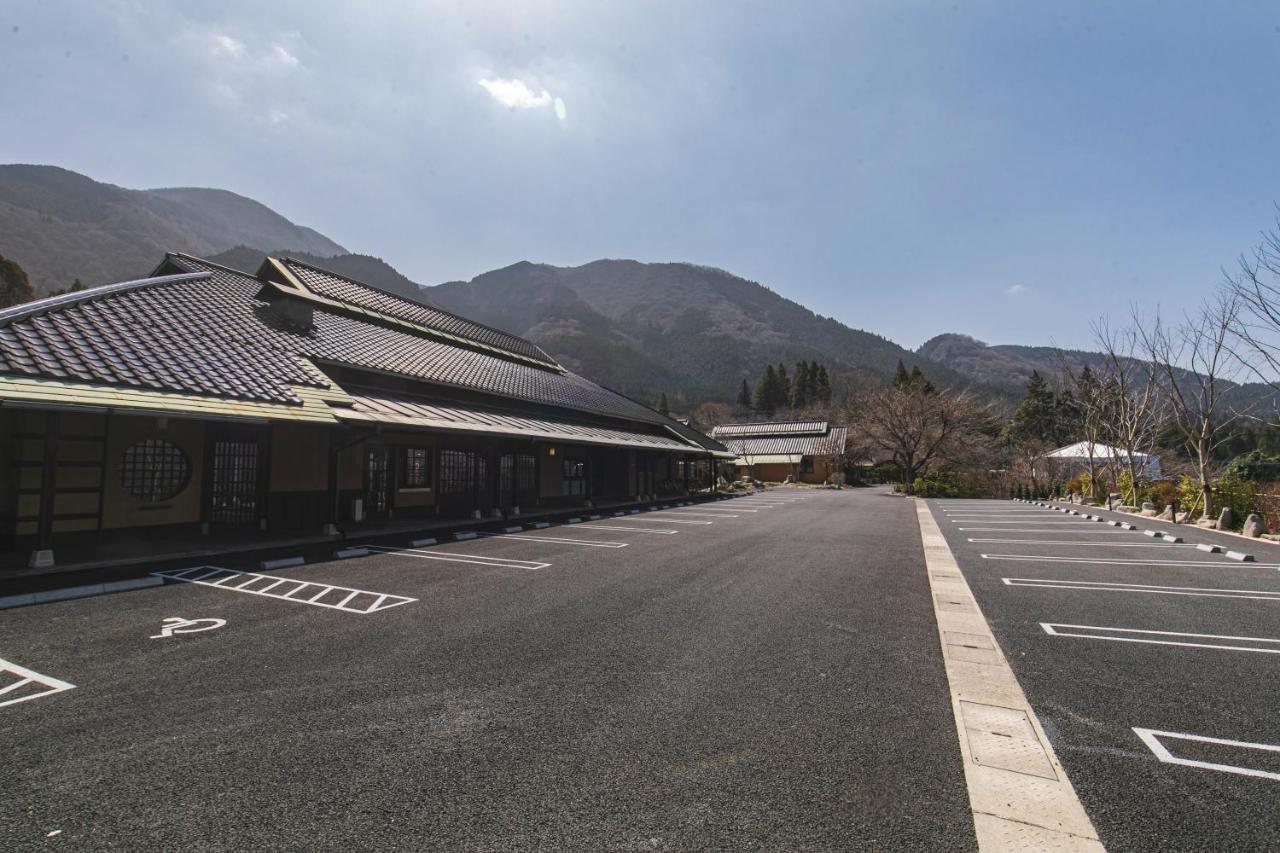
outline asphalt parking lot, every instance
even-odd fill
[[[0,614],[0,735],[4,742],[0,849],[126,849],[813,850],[972,850],[974,836],[913,503],[864,490],[780,490],[708,505],[670,508],[425,547],[382,542],[369,556],[262,572],[174,565],[165,586],[22,608]],[[1269,655],[1226,655],[1231,687],[1223,690],[1223,657],[1205,654],[1203,704],[1217,714],[1211,727],[1177,717],[1174,700],[1123,716],[1130,724],[1232,733],[1248,739],[1278,740],[1268,723],[1241,724],[1266,702]],[[1039,619],[1048,591],[1000,590],[1022,616],[999,616],[1018,643],[1044,643],[1031,676],[1069,662],[1089,641],[1033,637],[1018,619]],[[1160,781],[1181,770],[1134,758],[1119,771],[1106,753],[1078,751],[1064,758],[1113,786],[1133,777],[1185,791],[1184,783]],[[1204,795],[1237,811],[1213,819],[1223,826],[1256,810],[1261,782],[1208,774]],[[1239,616],[1237,633],[1262,633],[1272,602],[1214,604]],[[1086,745],[1090,726],[1051,714],[1066,741]],[[1112,740],[1137,756],[1145,749],[1121,731]],[[1060,622],[1103,617],[1055,609]],[[1108,709],[1119,686],[1089,701]],[[985,599],[995,593],[985,575],[974,586]]]
[[[1199,529],[1077,507],[1061,509],[1010,501],[929,501],[930,507],[1004,652],[1108,850],[1273,850],[1280,847],[1280,574],[1280,548]],[[1197,544],[1249,552],[1256,561],[1242,562],[1196,548]],[[1181,542],[1145,534],[1157,530],[1182,538]],[[1139,530],[1117,529],[1111,521],[1135,524]]]

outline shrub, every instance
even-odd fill
[[[1232,510],[1235,528],[1239,529],[1249,514],[1256,511],[1257,485],[1253,480],[1242,480],[1228,474],[1213,484],[1213,493],[1218,511],[1227,506]]]

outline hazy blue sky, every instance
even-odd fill
[[[959,330],[991,342],[1088,344],[1088,318],[1133,299],[1179,310],[1199,301],[1275,216],[1280,164],[1274,96],[1280,57],[1280,7],[1275,3],[910,3],[659,3],[199,2],[0,0],[0,162],[52,162],[127,187],[217,186],[252,196],[358,252],[380,255],[423,284],[467,277],[523,259],[568,265],[603,257],[693,261],[727,268],[826,314],[913,347],[937,333]]]

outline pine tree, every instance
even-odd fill
[[[746,379],[743,379],[737,397],[737,405],[745,410],[749,410],[752,406],[752,396]]]
[[[24,270],[15,262],[0,255],[0,309],[28,302],[37,297]]]
[[[810,402],[811,371],[809,363],[805,361],[797,363],[795,375],[793,379],[790,398],[790,408],[795,409],[804,409]]]
[[[658,413],[664,416],[670,416],[670,411],[667,396],[664,391],[662,392],[657,408]]]
[[[774,367],[770,363],[760,378],[756,386],[753,406],[756,411],[771,417],[777,407],[778,378]]]
[[[910,386],[912,377],[907,371],[901,359],[899,359],[895,373],[892,381],[892,385],[895,389],[906,390]]]
[[[776,373],[777,379],[777,384],[775,402],[776,408],[786,408],[790,403],[790,399],[792,391],[792,383],[783,364],[779,363]]]
[[[825,365],[817,365],[814,395],[817,401],[828,405],[832,399],[832,390],[829,375]]]

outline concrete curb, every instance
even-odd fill
[[[1050,742],[993,635],[926,501],[917,501],[917,512],[933,608],[940,640],[978,849],[983,852],[1050,849],[1080,853],[1104,853],[1104,848]]]
[[[411,547],[419,548],[436,545],[438,540],[433,537],[429,537],[411,541]]]
[[[344,559],[367,556],[371,553],[368,548],[360,547],[353,547],[351,548],[341,549],[334,552],[334,556],[339,559]]]
[[[0,597],[0,610],[51,602],[90,597],[164,585],[164,579],[150,576],[142,578],[77,586],[35,593],[31,593]]]
[[[299,556],[267,560],[261,561],[259,565],[260,570],[267,571],[298,566],[305,564],[305,558]]]

